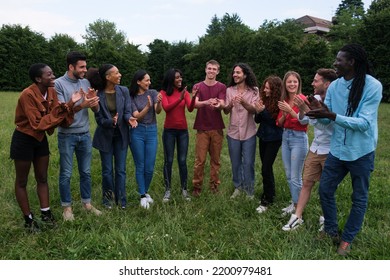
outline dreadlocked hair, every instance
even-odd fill
[[[354,65],[355,76],[352,82],[348,99],[348,105],[346,115],[351,117],[356,110],[361,100],[365,84],[365,80],[366,74],[371,74],[367,54],[363,47],[357,44],[348,44],[339,50],[346,53],[346,57],[350,60],[354,59],[355,62]]]

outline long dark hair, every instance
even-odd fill
[[[130,84],[129,90],[130,94],[130,96],[134,97],[137,96],[138,92],[139,92],[139,88],[138,81],[142,81],[147,74],[148,74],[145,70],[141,69],[142,70],[138,70],[134,75]]]
[[[172,95],[172,94],[174,90],[175,86],[174,87],[175,77],[176,73],[179,73],[183,78],[183,74],[181,70],[173,68],[170,68],[165,74],[162,85],[162,90],[164,90],[168,96]],[[184,88],[184,83],[182,83],[182,87],[177,90],[182,91]]]
[[[354,59],[355,63],[354,64],[354,68],[355,76],[352,82],[348,99],[348,105],[346,115],[351,117],[356,110],[361,100],[365,83],[366,74],[371,74],[371,72],[367,54],[363,47],[357,44],[348,44],[341,48],[340,51],[344,52],[348,60]]]
[[[235,86],[236,84],[234,81],[233,76],[234,70],[236,67],[240,67],[245,75],[246,75],[245,84],[250,88],[253,90],[257,91],[258,89],[258,85],[256,77],[253,71],[249,65],[245,63],[236,63],[233,67],[231,73],[231,78],[230,82],[228,86]]]

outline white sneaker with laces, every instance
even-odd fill
[[[148,201],[147,198],[148,197],[145,197],[141,198],[140,202],[140,206],[145,209],[149,209],[150,206]]]
[[[260,204],[258,208],[256,208],[256,211],[261,214],[262,213],[263,213],[269,208],[266,206],[264,206]]]
[[[154,201],[148,193],[145,194],[145,195],[149,204],[152,204]]]
[[[188,194],[187,190],[183,189],[182,191],[182,195],[183,197],[186,201],[190,201],[191,199]]]
[[[170,199],[171,193],[170,195],[170,190],[167,190],[164,195],[163,200],[163,202],[168,202]]]
[[[319,227],[320,225],[319,232],[320,232],[324,230],[324,224],[325,218],[322,216],[320,216],[319,219]]]
[[[290,205],[285,208],[282,209],[282,216],[287,216],[288,214],[292,214],[295,210],[295,208],[294,203],[291,203]]]
[[[288,223],[282,227],[282,230],[287,231],[295,230],[296,229],[304,222],[303,219],[299,218],[297,215],[293,214],[292,214]]]
[[[237,188],[236,187],[233,193],[230,198],[233,199],[237,197],[241,194],[241,191]]]

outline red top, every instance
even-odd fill
[[[164,124],[164,128],[173,129],[188,129],[185,113],[185,106],[187,106],[189,112],[193,112],[193,108],[194,107],[190,108],[191,103],[191,99],[188,91],[185,92],[183,100],[180,100],[181,93],[176,87],[173,93],[169,97],[164,90],[159,91],[162,95],[162,106],[165,112],[166,112],[166,116]]]
[[[302,125],[297,118],[294,118],[290,115],[292,114],[287,114],[285,121],[283,125],[283,128],[299,131],[303,131],[307,132],[307,129],[308,125]],[[298,107],[294,105],[292,108],[296,113],[299,113],[299,107]],[[302,94],[297,95],[303,100],[306,100],[306,97]],[[277,120],[282,116],[283,111],[281,110],[280,110],[278,115]],[[278,121],[276,121],[277,123],[278,126]]]

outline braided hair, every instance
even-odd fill
[[[355,76],[352,82],[348,99],[348,105],[346,115],[348,116],[352,116],[359,104],[362,97],[364,87],[365,83],[366,74],[371,74],[368,58],[367,54],[363,47],[357,44],[349,44],[341,48],[340,51],[345,52],[347,59],[352,60],[353,58],[355,62],[354,65]]]

